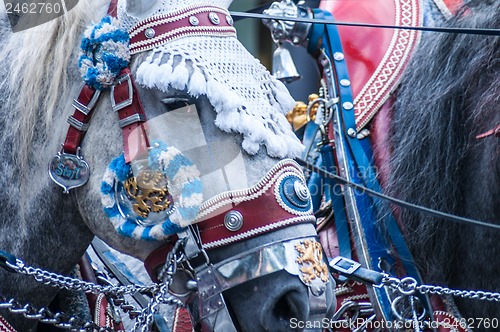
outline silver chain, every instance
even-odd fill
[[[49,309],[44,307],[40,308],[36,308],[30,304],[22,304],[14,299],[7,300],[6,298],[0,295],[0,308],[8,309],[12,314],[22,314],[25,318],[39,321],[43,323],[53,325],[59,328],[82,332],[125,332],[121,330],[118,331],[108,327],[101,327],[91,321],[85,322],[80,321],[77,317],[69,316],[61,312],[54,313]]]
[[[56,288],[81,291],[95,294],[102,293],[113,297],[113,303],[119,306],[124,312],[129,314],[130,318],[136,320],[133,328],[134,332],[138,331],[145,332],[149,331],[160,304],[183,306],[182,302],[177,298],[168,295],[168,290],[177,269],[177,265],[184,257],[180,248],[183,242],[178,240],[172,251],[167,255],[166,264],[162,271],[161,284],[153,284],[146,286],[132,284],[125,286],[118,286],[110,285],[104,286],[61,275],[38,268],[27,266],[21,259],[16,259],[14,265],[9,261],[2,262],[14,272],[31,276],[37,281]],[[0,294],[0,308],[8,309],[12,314],[22,314],[25,318],[35,320],[64,329],[81,332],[125,332],[107,327],[102,327],[90,321],[84,322],[73,316],[69,316],[62,312],[53,313],[49,308],[37,308],[28,303],[23,305],[14,299],[8,299]],[[139,311],[124,299],[124,295],[136,293],[136,292],[149,293],[153,296],[147,307]]]
[[[159,274],[159,278],[161,282],[161,286],[149,303],[147,307],[143,309],[136,321],[133,328],[133,332],[139,331],[144,332],[148,332],[154,320],[154,315],[158,312],[160,304],[168,304],[172,305],[183,306],[182,302],[176,298],[168,295],[168,289],[173,280],[173,276],[177,270],[177,262],[184,257],[180,249],[183,244],[183,241],[177,241],[173,249],[167,254],[166,263]]]
[[[500,293],[494,292],[483,291],[465,290],[460,290],[452,289],[440,286],[428,285],[420,285],[416,287],[420,293],[425,294],[450,295],[458,297],[474,299],[489,301],[493,301],[500,302]]]
[[[500,293],[496,292],[469,290],[461,290],[453,289],[441,286],[429,285],[418,285],[414,278],[408,277],[401,279],[386,276],[380,286],[388,286],[395,289],[404,295],[412,295],[417,291],[424,295],[429,294],[446,295],[450,295],[458,297],[490,301],[500,302]]]
[[[121,296],[127,294],[132,294],[137,292],[144,293],[156,293],[159,288],[159,284],[153,284],[145,286],[132,284],[125,286],[116,286],[110,285],[104,286],[85,281],[79,279],[61,275],[38,268],[25,265],[20,259],[16,259],[16,264],[14,265],[9,262],[5,262],[9,267],[19,273],[32,276],[37,281],[53,287],[62,289],[84,291],[82,292],[97,294],[101,293],[109,295]]]

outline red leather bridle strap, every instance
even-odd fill
[[[233,20],[228,11],[222,8],[214,6],[201,5],[199,6],[192,6],[177,12],[160,15],[156,15],[140,22],[130,29],[130,53],[134,54],[152,49],[165,43],[188,36],[197,36],[201,35],[218,36],[236,36],[236,31],[233,25]]]
[[[76,155],[87,130],[89,126],[89,122],[92,116],[93,109],[100,95],[100,91],[86,84],[85,84],[81,90],[78,98],[74,100],[73,105],[75,109],[74,113],[67,119],[70,126],[67,133],[66,138],[63,144],[63,152],[70,154]],[[117,0],[111,0],[107,13],[111,16],[116,17],[117,15]]]
[[[117,4],[118,0],[111,0],[108,8],[107,13],[108,15],[116,18],[117,16]]]
[[[178,239],[174,234],[169,241],[160,247],[156,249],[148,255],[144,262],[144,266],[146,270],[152,281],[159,282],[158,277],[158,270],[165,265],[166,259],[168,254],[173,248]]]
[[[92,112],[100,94],[100,91],[86,84],[85,84],[80,92],[78,98],[74,100],[73,105],[75,109],[74,113],[68,119],[68,123],[70,124],[63,147],[64,152],[67,153],[76,155],[81,143],[88,128],[90,120],[92,116]]]
[[[144,158],[147,154],[147,150],[149,143],[144,122],[148,121],[147,120],[143,107],[129,68],[124,68],[121,72],[117,79],[117,83],[112,87],[111,92],[112,107],[114,111],[118,112],[119,120],[119,124],[122,129],[122,133],[124,150],[125,161],[128,163],[133,160]]]

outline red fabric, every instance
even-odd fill
[[[464,4],[465,3],[461,0],[443,0],[444,3],[452,15],[456,15],[458,11]]]
[[[176,308],[173,323],[172,332],[190,332],[194,331],[192,325],[189,313],[186,309],[182,308]]]
[[[411,53],[418,43],[419,32],[401,29],[389,29],[345,26],[338,26],[346,62],[348,69],[354,98],[356,122],[358,131],[365,127],[396,87],[409,60]],[[333,0],[322,0],[319,7],[330,12],[337,21],[385,25],[408,26],[417,26],[422,25],[422,15],[419,0],[400,0],[397,6],[394,1],[378,0],[359,0],[355,1]]]

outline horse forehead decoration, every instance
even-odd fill
[[[126,1],[120,0],[118,4],[118,17],[131,36],[131,54],[147,50],[148,54],[144,62],[139,65],[136,76],[138,83],[148,88],[154,88],[166,92],[173,89],[184,90],[195,97],[205,94],[217,113],[215,123],[222,131],[242,133],[243,137],[242,148],[251,155],[257,153],[261,145],[265,145],[268,155],[279,158],[294,157],[299,156],[303,148],[300,142],[290,130],[289,125],[284,115],[293,108],[294,102],[284,85],[273,77],[265,67],[246,50],[236,37],[232,19],[227,9],[232,0],[206,1],[197,0],[185,1],[164,1],[156,10],[152,17],[144,20],[131,16],[126,7]],[[170,20],[174,22],[170,30],[163,30],[159,25]]]

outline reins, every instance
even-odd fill
[[[290,21],[291,22],[317,24],[343,26],[368,28],[389,29],[396,30],[396,29],[443,33],[464,34],[477,35],[496,36],[500,36],[500,29],[484,28],[459,28],[437,27],[413,26],[404,26],[392,25],[374,24],[351,22],[333,21],[314,18],[308,18],[270,15],[251,12],[244,12],[230,11],[231,15],[235,18],[251,18],[265,20]]]
[[[500,230],[500,225],[492,223],[454,215],[408,202],[396,198],[373,190],[362,185],[355,183],[333,173],[327,171],[300,158],[295,158],[296,162],[310,171],[317,173],[322,176],[328,178],[333,179],[340,184],[349,186],[369,195],[386,201],[407,209],[411,210],[434,217],[452,222],[471,225],[486,228],[493,230]]]

